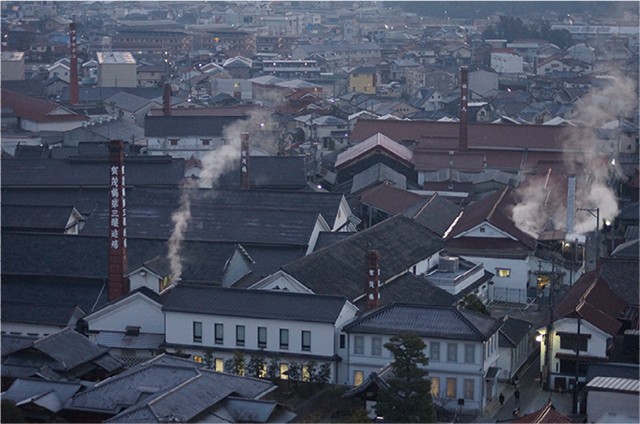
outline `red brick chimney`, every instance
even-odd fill
[[[241,176],[241,189],[250,189],[249,170],[249,140],[250,134],[244,131],[241,135],[241,162],[240,166]]]
[[[163,110],[164,116],[171,116],[171,86],[168,82],[164,84],[163,105]]]
[[[459,134],[459,151],[465,151],[468,147],[468,119],[467,115],[468,111],[468,68],[464,65],[461,69],[461,96],[460,111]]]
[[[74,105],[79,103],[79,89],[78,72],[77,49],[77,43],[76,24],[71,22],[69,27],[70,43],[70,92],[70,104]]]
[[[380,270],[379,266],[380,256],[379,252],[374,250],[368,250],[366,256],[366,267],[367,271],[366,282],[367,280],[365,293],[366,295],[366,303],[365,310],[368,310],[376,308],[380,306]]]
[[[129,281],[123,276],[127,271],[127,261],[126,250],[127,246],[126,235],[125,185],[124,172],[124,144],[122,140],[111,140],[109,147],[110,153],[109,176],[110,180],[109,187],[109,250],[108,279],[108,300],[112,301],[128,293],[129,289]]]

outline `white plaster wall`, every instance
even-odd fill
[[[523,60],[520,56],[507,53],[491,53],[491,66],[496,72],[503,73],[523,73]]]
[[[317,219],[310,237],[308,248],[305,254],[308,255],[313,252],[318,239],[320,231],[329,231],[331,230],[322,216],[323,215],[319,215]]]
[[[97,77],[98,75],[98,87],[137,87],[137,82],[136,63],[100,63],[98,66]]]
[[[527,299],[527,287],[529,276],[529,267],[527,259],[487,258],[489,257],[463,256],[466,259],[477,264],[484,263],[484,269],[492,273],[496,274],[492,280],[494,283],[494,296],[496,300],[505,300],[511,302],[525,303]],[[509,277],[499,277],[496,273],[496,268],[509,269],[511,270]]]
[[[117,331],[124,332],[127,326],[141,326],[140,331],[146,333],[163,334],[165,330],[164,325],[164,316],[160,305],[141,295],[135,295],[131,297],[129,302],[124,301],[115,308],[106,309],[85,317],[91,331]]]
[[[202,345],[203,347],[237,349],[258,350],[257,336],[259,327],[267,327],[267,346],[264,353],[294,353],[306,355],[315,355],[330,356],[334,355],[334,324],[277,320],[270,320],[234,317],[202,315],[172,312],[165,312],[166,322],[166,342],[172,344],[186,345],[191,346]],[[214,327],[216,323],[223,324],[224,330],[224,343],[219,345],[214,344]],[[289,329],[289,349],[279,349],[279,329]],[[193,343],[193,321],[202,322],[203,334],[201,343]],[[245,346],[239,348],[236,344],[236,325],[245,325]],[[311,351],[302,351],[302,330],[311,331]]]
[[[130,286],[130,291],[133,291],[142,287],[146,287],[153,291],[157,293],[159,292],[160,284],[160,279],[156,275],[149,272],[146,272],[144,276],[138,272],[129,276]]]
[[[56,333],[66,328],[67,327],[41,325],[33,324],[18,323],[6,322],[7,321],[1,323],[1,330],[3,334],[30,335],[39,337],[43,337],[47,335]]]
[[[609,422],[622,423],[635,423],[640,422],[640,415],[638,406],[640,398],[638,394],[630,394],[626,393],[589,390],[587,397],[587,416],[589,422],[605,423]]]
[[[42,131],[49,131],[64,132],[69,131],[82,126],[82,123],[87,121],[76,120],[78,121],[54,122],[42,122],[40,123],[22,118],[21,123],[21,128],[27,131],[37,132]]]

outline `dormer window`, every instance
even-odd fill
[[[140,332],[140,326],[126,326],[125,332],[125,336],[139,336]]]

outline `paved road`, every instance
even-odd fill
[[[513,396],[505,400],[505,404],[494,417],[498,421],[512,419],[514,409],[519,406],[521,411],[521,416],[533,412],[529,407],[537,397],[544,394],[539,383],[539,358],[530,364],[519,376],[520,402],[517,404]]]

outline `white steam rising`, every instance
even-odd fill
[[[617,144],[617,140],[605,141],[598,138],[594,130],[602,127],[604,123],[611,122],[630,115],[631,111],[637,106],[636,83],[629,78],[618,76],[610,79],[611,83],[602,88],[593,89],[591,94],[585,97],[577,114],[573,119],[586,123],[582,128],[568,128],[562,156],[567,173],[576,175],[575,207],[583,209],[599,209],[600,219],[614,219],[619,213],[617,197],[611,183],[625,178],[621,169],[612,165],[612,159],[616,159],[618,147],[610,142]],[[516,190],[521,200],[513,209],[512,216],[518,228],[535,237],[544,230],[566,230],[567,203],[557,201],[554,191],[566,192],[566,187],[554,187],[549,185],[549,178],[530,179]],[[596,230],[596,219],[586,211],[576,211],[575,216],[574,232],[581,234]]]
[[[191,209],[192,197],[196,192],[197,188],[211,189],[215,187],[220,176],[239,165],[241,143],[240,138],[241,132],[249,132],[251,136],[250,143],[259,146],[269,151],[275,151],[274,146],[278,140],[277,136],[260,130],[270,125],[270,112],[262,109],[252,110],[248,115],[248,119],[237,121],[223,129],[223,136],[227,143],[207,153],[202,160],[202,168],[197,186],[194,182],[189,181],[183,186],[179,209],[172,214],[172,219],[174,226],[168,245],[168,258],[170,263],[173,282],[177,282],[182,274],[182,258],[180,254],[181,247],[191,216]]]

